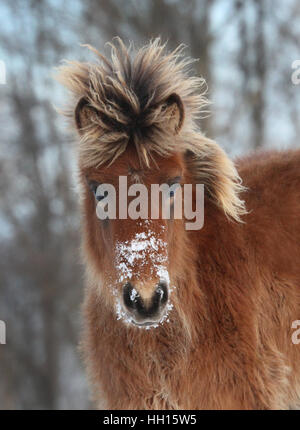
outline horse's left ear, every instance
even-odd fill
[[[168,124],[174,134],[178,134],[181,129],[183,125],[184,119],[184,107],[183,103],[181,99],[176,93],[172,93],[168,98],[165,103],[165,113]]]
[[[97,117],[97,113],[95,109],[90,106],[88,101],[83,97],[78,101],[78,102],[75,109],[74,114],[75,123],[78,131],[81,135],[83,129],[89,125],[93,122],[93,117]]]

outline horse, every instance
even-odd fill
[[[98,58],[94,63],[70,61],[60,66],[58,79],[72,94],[70,105],[64,112],[70,119],[78,137],[76,148],[82,219],[82,255],[85,267],[85,295],[83,307],[84,324],[81,345],[96,408],[189,410],[204,409],[286,409],[299,407],[300,371],[300,347],[292,341],[294,322],[300,317],[300,150],[295,150],[254,153],[233,162],[218,144],[204,135],[198,125],[207,105],[205,80],[193,75],[193,60],[185,55],[182,45],[171,52],[158,38],[138,49],[118,38],[110,44],[110,56],[105,56],[87,44]],[[168,196],[167,203],[173,208],[179,191],[187,184],[204,184],[204,224],[199,230],[186,229],[185,216],[164,218],[160,209],[157,218],[132,218],[120,215],[121,209],[117,208],[117,217],[97,217],[97,207],[105,198],[108,203],[110,191],[98,192],[100,185],[107,184],[115,189],[115,197],[122,202],[126,195],[117,188],[121,176],[131,185],[141,185],[149,192],[153,184],[168,184],[176,187]],[[129,206],[134,196],[126,196]],[[193,188],[192,195],[193,203],[197,196]]]

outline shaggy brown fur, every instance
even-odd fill
[[[112,47],[112,56],[110,61],[98,54],[103,63],[93,64],[70,63],[62,68],[61,79],[76,96],[75,121],[81,137],[79,145],[79,165],[82,188],[83,234],[83,252],[87,269],[87,282],[85,304],[85,327],[83,345],[90,378],[97,406],[120,409],[272,409],[299,406],[300,372],[299,365],[300,347],[292,343],[292,322],[300,318],[300,225],[299,221],[300,199],[300,151],[253,156],[238,162],[238,174],[233,164],[216,144],[201,134],[195,120],[202,108],[204,99],[199,91],[202,81],[189,76],[186,71],[187,61],[180,56],[180,49],[169,55],[157,39],[136,53],[135,58],[120,42]],[[170,298],[174,306],[169,321],[153,329],[144,330],[117,320],[111,286],[114,282],[121,294],[114,254],[116,241],[127,241],[146,226],[133,220],[111,220],[102,223],[96,218],[94,198],[87,185],[87,181],[116,184],[119,176],[124,175],[131,181],[131,171],[138,171],[147,187],[154,183],[162,183],[179,174],[182,183],[204,183],[206,191],[204,228],[197,232],[184,230],[184,220],[152,220],[152,230],[159,234],[164,225],[163,236],[168,245],[168,268],[172,283],[176,288]],[[149,268],[146,264],[143,271],[146,287],[137,286],[139,293],[151,292],[156,280],[150,274]],[[241,187],[239,174],[247,189]]]

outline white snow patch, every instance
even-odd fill
[[[135,288],[133,288],[131,292],[130,297],[131,301],[134,301],[135,299],[138,295],[138,294]]]
[[[151,275],[158,276],[161,281],[165,281],[169,285],[170,281],[167,266],[167,244],[160,238],[156,237],[153,231],[150,230],[147,232],[136,233],[136,234],[133,240],[122,242],[117,242],[116,247],[116,267],[119,273],[119,282],[132,279],[133,273],[134,268],[134,274],[136,278],[142,281],[141,274],[137,268],[142,268],[149,259],[151,260]]]

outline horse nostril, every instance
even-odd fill
[[[159,295],[159,300],[162,305],[166,304],[168,299],[168,290],[166,282],[162,281],[160,281],[156,290],[156,293],[154,293]]]
[[[137,298],[138,295],[136,290],[134,288],[130,282],[127,282],[123,288],[123,298],[125,306],[130,310],[134,310],[136,308]]]

